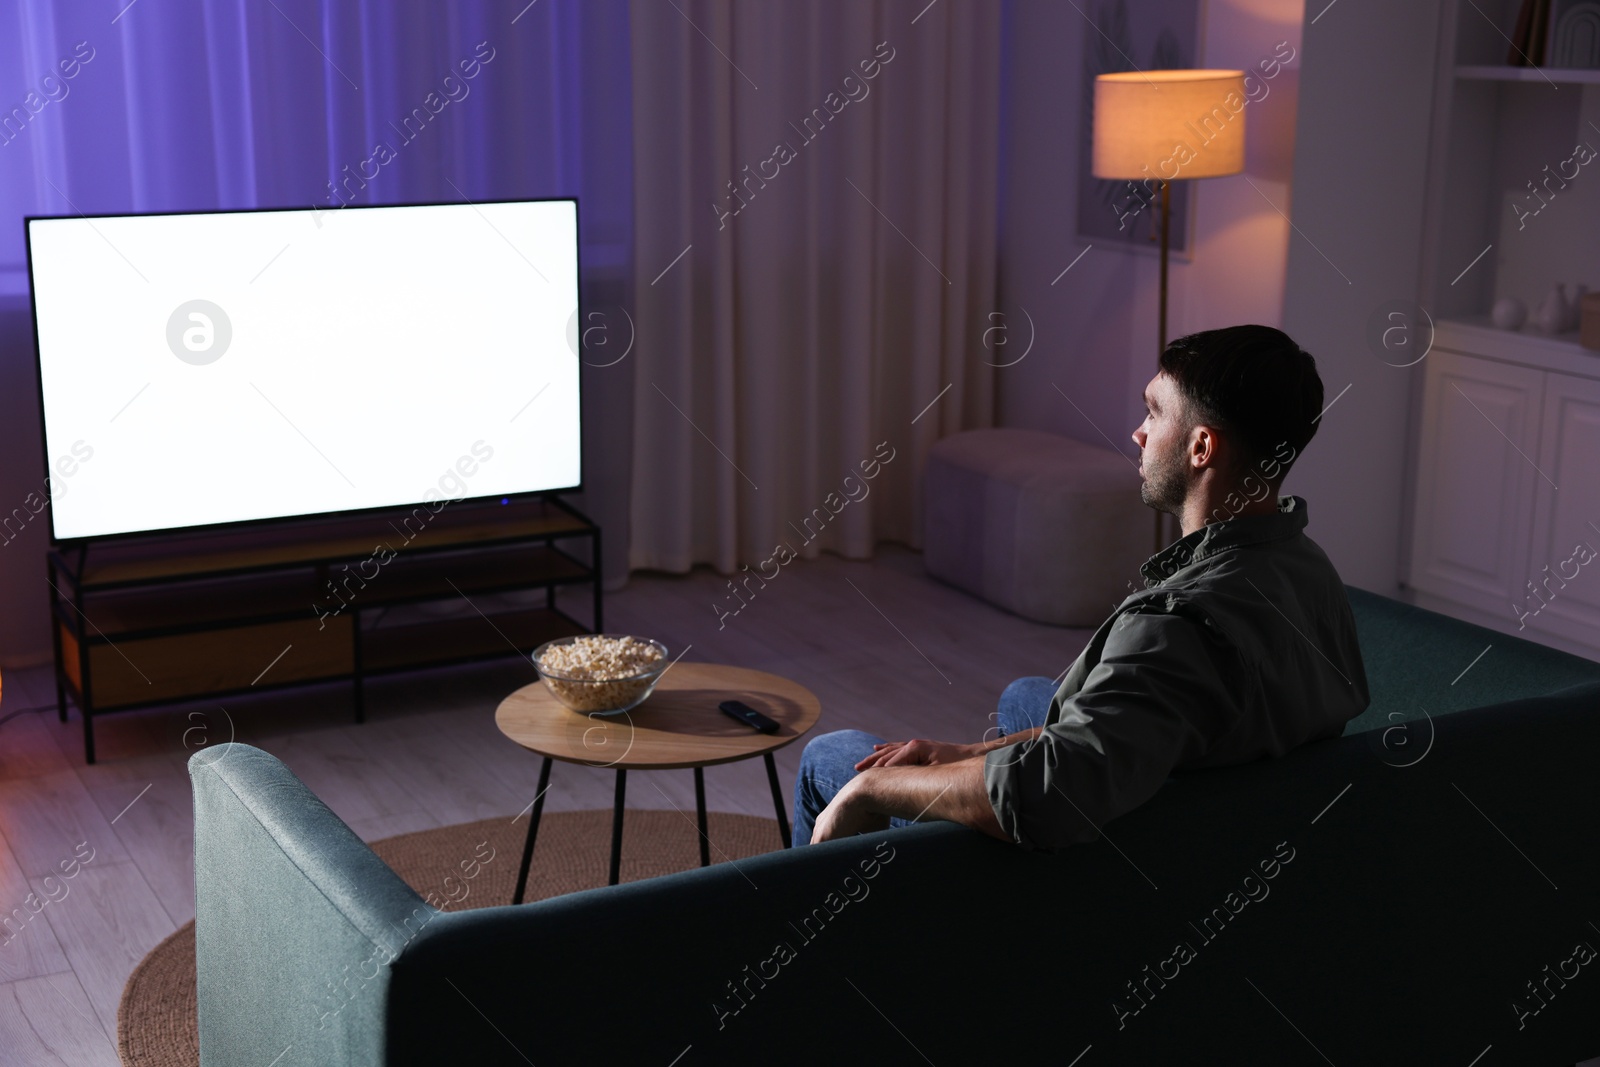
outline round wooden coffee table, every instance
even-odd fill
[[[647,700],[626,713],[606,716],[573,712],[555,699],[541,681],[522,687],[502,701],[495,714],[497,727],[512,741],[544,757],[513,902],[522,902],[553,760],[617,770],[609,884],[618,882],[627,770],[694,769],[701,865],[710,865],[703,768],[758,756],[764,758],[784,848],[793,843],[772,753],[803,736],[820,718],[820,703],[808,689],[788,679],[765,672],[727,665],[680,662],[670,665]],[[780,723],[779,731],[765,735],[725,715],[717,706],[729,698],[741,701]]]

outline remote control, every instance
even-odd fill
[[[737,700],[728,700],[719,704],[720,711],[764,734],[776,733],[780,729],[780,724],[762,713]]]

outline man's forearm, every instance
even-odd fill
[[[876,815],[914,820],[940,820],[956,822],[1003,840],[1011,840],[998,822],[988,796],[984,775],[984,758],[977,757],[953,763],[922,766],[897,766],[868,769],[850,782],[851,802]]]

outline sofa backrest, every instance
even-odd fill
[[[251,746],[234,743],[206,749],[189,760],[195,813],[196,942],[200,1050],[203,1067],[234,1067],[245,1064],[381,1065],[384,1061],[383,1036],[390,963],[439,913],[418,896],[276,758]]]
[[[1172,1063],[1470,1063],[1492,1044],[1482,1063],[1569,1063],[1594,1053],[1600,982],[1593,953],[1600,860],[1590,829],[1600,818],[1592,755],[1600,746],[1600,687],[1443,716],[1427,758],[1400,768],[1353,736],[1308,744],[1280,758],[1175,776],[1150,802],[1108,825],[1103,839],[1052,853],[1028,852],[949,823],[925,824],[828,842],[523,905],[445,913],[393,965],[388,1022],[395,1067],[447,1063],[943,1063]]]
[[[1347,586],[1371,696],[1369,709],[1346,726],[1344,736],[1394,724],[1527,697],[1551,694],[1576,685],[1600,681],[1600,663],[1356,588]]]

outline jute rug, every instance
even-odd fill
[[[419,893],[445,896],[445,877],[453,877],[451,896],[464,884],[468,894],[446,911],[510,904],[527,823],[501,818],[402,835],[374,843],[373,850]],[[125,1067],[199,1067],[194,926],[191,921],[158,945],[135,967],[124,988],[118,1014],[117,1048]],[[541,820],[526,899],[539,900],[608,883],[611,810],[546,813]],[[628,882],[692,868],[699,865],[698,837],[692,813],[628,810],[625,815],[621,881]],[[710,812],[708,822],[712,861],[736,860],[778,849],[781,844],[775,819]],[[462,881],[461,857],[486,854],[482,841],[495,851],[473,880]]]

